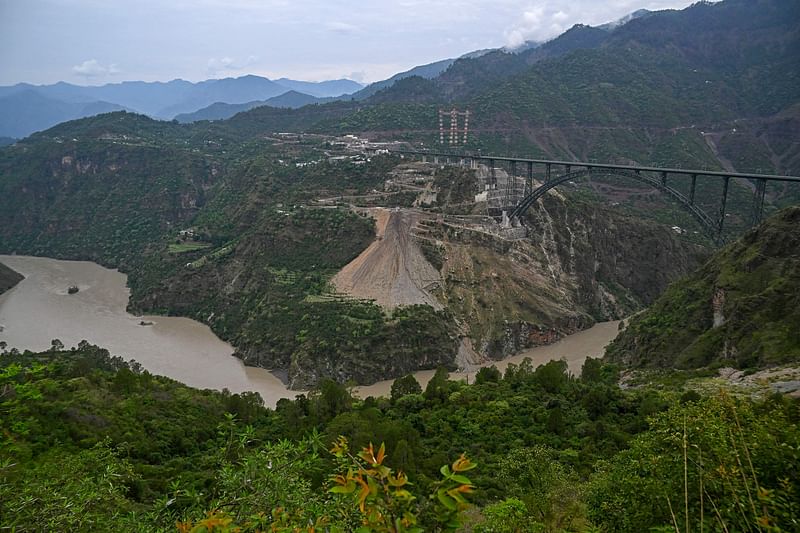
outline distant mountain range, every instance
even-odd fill
[[[578,24],[546,43],[529,42],[516,49],[483,50],[413,68],[365,87],[346,79],[315,83],[247,76],[194,83],[178,80],[166,83],[129,82],[98,87],[80,87],[64,83],[41,87],[23,84],[0,88],[0,137],[20,137],[65,120],[116,109],[132,110],[157,118],[186,122],[227,119],[250,110],[236,124],[254,128],[275,127],[281,131],[296,127],[354,131],[436,130],[434,112],[422,106],[455,105],[472,108],[475,131],[515,131],[514,149],[556,153],[561,157],[585,157],[594,143],[611,146],[636,145],[643,159],[674,157],[674,151],[665,149],[665,156],[651,146],[673,142],[665,137],[644,146],[641,141],[653,132],[632,133],[630,127],[656,129],[660,137],[678,127],[700,159],[716,160],[720,150],[733,154],[762,154],[745,165],[755,168],[794,168],[794,157],[784,156],[778,133],[796,122],[800,65],[800,7],[787,0],[728,0],[717,3],[698,3],[682,11],[637,11],[619,20],[596,27]],[[720,124],[740,119],[765,120],[782,112],[781,119],[769,119],[768,132],[748,129],[746,142],[741,125],[735,138]],[[704,138],[699,129],[691,135],[683,130],[698,123],[720,131]],[[473,142],[497,142],[497,137],[472,136]],[[622,140],[599,128],[618,127]],[[311,104],[324,104],[296,113],[291,110]],[[552,129],[536,133],[536,129],[558,125],[557,135]],[[590,143],[586,132],[575,128],[593,128]]]
[[[231,78],[208,80],[196,83],[179,80],[167,82],[149,82],[133,81],[95,86],[79,86],[63,82],[50,85],[37,86],[25,83],[0,88],[0,137],[21,138],[62,122],[106,112],[124,110],[142,113],[154,118],[169,120],[175,119],[183,123],[201,120],[220,120],[229,118],[238,113],[262,106],[294,109],[305,105],[326,103],[335,100],[366,100],[406,79],[416,77],[429,80],[439,77],[458,61],[478,58],[499,51],[494,49],[472,51],[461,56],[418,66],[367,86],[345,79],[316,82],[301,81],[284,78],[273,80],[253,75]],[[595,47],[608,33],[630,21],[651,14],[646,10],[639,10],[621,19],[596,28],[577,26],[591,31],[593,39],[581,33],[584,47]],[[543,46],[538,42],[528,42],[510,52],[519,56]],[[563,36],[556,40],[563,44],[566,40],[568,49],[580,48]]]
[[[236,78],[208,80],[196,83],[180,80],[165,82],[149,82],[133,81],[97,86],[79,86],[63,82],[50,85],[37,86],[25,83],[0,88],[0,136],[20,138],[62,122],[106,112],[122,110],[136,111],[156,118],[169,120],[182,113],[190,113],[219,102],[234,104],[268,100],[286,94],[281,104],[299,101],[296,95],[301,92],[307,97],[305,103],[312,103],[317,98],[329,98],[358,91],[364,87],[356,82],[345,79],[317,82],[309,82],[286,79],[274,80],[252,75]]]
[[[182,123],[186,123],[204,120],[221,120],[230,118],[238,113],[262,106],[268,106],[276,108],[283,108],[296,109],[308,105],[328,102],[340,99],[350,99],[350,94],[337,97],[317,97],[293,90],[265,100],[257,100],[239,104],[232,104],[221,102],[217,102],[211,105],[190,113],[182,113],[175,116],[175,120]]]

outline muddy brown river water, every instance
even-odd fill
[[[150,373],[164,375],[198,388],[227,389],[233,392],[258,391],[271,408],[280,398],[294,398],[300,391],[288,390],[281,380],[267,370],[244,366],[240,360],[232,356],[233,348],[221,340],[204,324],[185,318],[153,316],[133,316],[125,311],[129,295],[125,275],[90,262],[66,261],[36,257],[0,255],[0,261],[26,277],[17,286],[0,296],[0,340],[21,350],[43,351],[49,348],[53,339],[59,339],[68,347],[75,346],[82,340],[107,348],[112,354],[139,361]],[[495,364],[502,370],[511,362],[519,363],[524,357],[530,357],[536,365],[555,359],[566,359],[572,372],[578,373],[586,356],[601,356],[604,346],[616,335],[618,322],[605,322],[549,346],[534,348]],[[389,394],[392,380],[357,389],[360,396]],[[424,387],[434,371],[422,371],[415,374]],[[467,378],[471,383],[473,372],[450,374],[454,378]],[[68,295],[68,288],[74,285],[79,288],[79,293]],[[139,325],[143,320],[153,325]]]

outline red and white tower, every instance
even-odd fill
[[[462,111],[458,111],[455,107],[450,110],[439,109],[438,113],[439,123],[439,141],[442,145],[446,144],[445,139],[445,132],[444,121],[446,117],[449,117],[449,134],[447,137],[447,144],[454,146],[466,144],[468,139],[469,118],[470,114],[470,110]],[[463,117],[463,127],[460,127],[459,119]]]

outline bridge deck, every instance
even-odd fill
[[[752,179],[761,179],[769,181],[800,182],[800,177],[792,176],[733,172],[675,168],[668,168],[644,166],[620,165],[601,163],[570,161],[531,159],[505,156],[478,154],[419,151],[394,149],[391,153],[438,157],[468,158],[478,160],[485,160],[552,165],[613,170],[617,169],[638,172],[653,172],[675,174]]]

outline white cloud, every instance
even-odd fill
[[[354,71],[346,75],[345,77],[351,80],[355,81],[359,83],[364,83],[367,77],[367,73],[362,70],[358,71]]]
[[[543,41],[556,36],[563,31],[563,25],[571,18],[569,14],[552,3],[539,1],[523,13],[521,20],[505,33],[506,46],[511,49],[519,47],[527,41]]]
[[[103,65],[95,59],[89,59],[78,65],[73,66],[72,69],[73,73],[86,78],[95,78],[110,75],[118,74],[120,71],[115,64]]]
[[[258,57],[254,55],[250,55],[242,61],[226,56],[219,58],[210,58],[207,63],[207,71],[212,76],[220,73],[243,70],[253,65],[258,61]]]
[[[364,72],[365,82],[384,78],[411,67],[463,54],[474,50],[524,44],[525,40],[546,40],[577,23],[597,25],[614,20],[640,8],[655,9],[684,7],[695,0],[381,0],[171,0],[38,0],[34,2],[0,0],[0,44],[15,53],[0,54],[0,85],[20,82],[50,83],[61,79],[107,81],[120,69],[110,64],[112,60],[123,67],[127,79],[169,80],[177,77],[194,80],[228,76],[236,72],[268,72],[297,79],[337,76],[353,72]],[[258,61],[248,61],[249,54],[258,54]]]
[[[518,20],[504,31],[505,45],[511,49],[521,46],[527,41],[543,42],[556,37],[574,25],[580,23],[595,26],[616,20],[640,8],[655,10],[670,8],[681,8],[690,3],[683,0],[607,0],[601,3],[594,0],[533,0],[527,6]]]
[[[358,26],[352,24],[339,21],[332,21],[327,23],[326,24],[326,28],[331,31],[344,34],[348,34],[353,33],[359,30]]]

